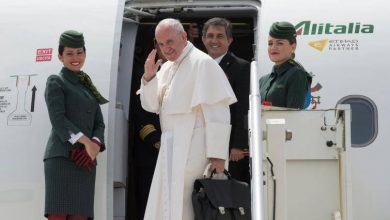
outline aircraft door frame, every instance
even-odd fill
[[[132,74],[135,43],[138,27],[138,23],[130,19],[124,19],[122,25],[122,30],[120,44],[118,69],[117,76],[116,85],[110,85],[116,87],[116,91],[114,118],[114,136],[112,145],[113,149],[113,184],[114,188],[113,197],[113,214],[114,220],[124,220],[126,217],[127,192],[129,187],[128,176],[128,163],[129,129],[129,118],[131,82]]]

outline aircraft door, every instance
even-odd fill
[[[116,85],[110,85],[116,87],[116,93],[114,117],[115,122],[114,131],[114,135],[112,147],[114,148],[113,157],[113,170],[114,174],[113,178],[114,182],[114,220],[124,220],[126,217],[126,193],[129,186],[127,179],[128,179],[128,163],[129,129],[129,116],[130,100],[131,82],[133,63],[133,59],[135,43],[135,40],[130,40],[136,38],[138,24],[129,19],[123,21],[122,28],[122,32],[120,46],[118,70]]]

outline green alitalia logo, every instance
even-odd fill
[[[343,24],[321,23],[313,23],[310,21],[302,21],[295,26],[297,31],[297,35],[315,35],[330,34],[328,35],[335,34],[358,34],[362,33],[369,34],[374,32],[374,25],[370,24],[363,24],[359,22],[351,22],[347,24]]]

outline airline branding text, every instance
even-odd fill
[[[374,25],[370,24],[362,24],[359,22],[351,22],[347,24],[343,24],[321,23],[313,23],[309,20],[307,21],[302,21],[295,26],[297,31],[298,36],[299,35],[320,35],[325,34],[329,35],[334,34],[369,34],[374,32]]]

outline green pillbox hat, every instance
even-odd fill
[[[271,37],[279,39],[295,39],[297,35],[296,32],[294,25],[288,22],[283,21],[281,22],[277,22],[273,23],[270,29],[269,34]]]
[[[77,31],[73,30],[67,30],[61,34],[59,41],[59,44],[65,47],[78,48],[84,47],[85,44],[83,34]]]

